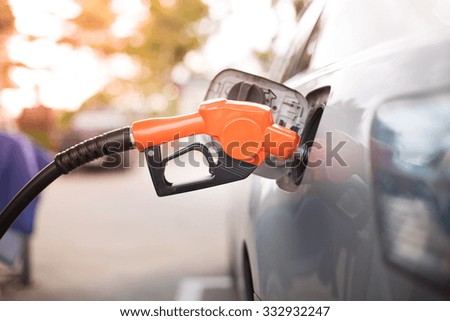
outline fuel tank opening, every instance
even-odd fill
[[[306,122],[305,127],[301,135],[301,142],[299,148],[300,153],[296,157],[294,163],[294,167],[292,171],[292,179],[295,184],[298,185],[300,184],[307,166],[310,152],[312,146],[319,126],[322,115],[324,110],[325,104],[322,103],[313,109],[310,114]]]

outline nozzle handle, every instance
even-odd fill
[[[145,154],[147,164],[156,192],[158,196],[165,196],[177,194],[220,185],[244,179],[250,175],[257,167],[244,161],[235,159],[229,156],[222,150],[218,150],[218,154],[217,162],[214,161],[213,157],[206,146],[200,143],[194,143],[176,152],[163,160],[160,146],[153,146],[146,149]],[[209,167],[210,176],[205,179],[182,184],[174,184],[168,181],[165,176],[165,170],[168,162],[182,155],[192,151],[200,151],[205,157],[208,163]]]

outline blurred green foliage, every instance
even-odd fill
[[[126,38],[115,37],[111,32],[111,26],[117,18],[111,7],[111,0],[77,0],[82,7],[82,13],[70,22],[75,25],[77,30],[74,37],[62,39],[61,42],[69,43],[75,46],[88,46],[105,57],[112,54],[121,53],[127,54],[141,64],[141,72],[137,78],[129,80],[117,79],[114,86],[121,88],[132,88],[146,95],[161,91],[164,86],[171,82],[170,75],[173,67],[182,61],[188,52],[199,47],[205,39],[199,38],[195,31],[195,23],[207,15],[207,6],[200,0],[174,0],[172,5],[164,5],[169,1],[159,0],[149,0],[144,2],[148,17],[142,24],[136,33]],[[115,93],[105,90],[91,98],[88,103],[104,104],[121,93]]]
[[[118,18],[119,14],[113,10],[113,0],[74,0],[82,7],[79,16],[64,22],[71,32],[65,32],[65,36],[57,41],[61,44],[69,45],[74,48],[89,47],[102,59],[106,59],[116,54],[125,54],[132,58],[140,67],[140,71],[137,76],[131,79],[115,79],[83,104],[82,109],[97,105],[109,105],[111,101],[130,90],[140,93],[143,97],[147,97],[154,93],[163,92],[163,88],[171,82],[171,72],[174,66],[182,61],[188,52],[199,47],[206,38],[200,38],[196,33],[195,24],[208,14],[208,7],[200,0],[142,0],[144,12],[148,18],[140,24],[136,32],[126,37],[115,36],[112,27]],[[14,25],[15,19],[8,0],[0,0],[0,89],[14,86],[8,76],[11,67],[19,65],[8,58],[5,46],[8,37],[16,33]],[[69,127],[72,117],[77,112],[67,111],[57,111],[57,130],[63,132]],[[166,110],[159,112],[153,111],[147,106],[147,113],[155,116],[163,114],[176,114],[176,102],[174,97],[169,97]],[[51,146],[50,134],[31,130],[27,133],[46,147]],[[27,36],[30,41],[36,40],[36,37]],[[116,90],[107,90],[113,84]],[[20,65],[27,68],[32,67]]]
[[[176,6],[168,7],[162,6],[158,0],[152,0],[150,3],[151,13],[150,17],[142,27],[140,36],[143,37],[137,42],[129,42],[124,50],[129,54],[139,58],[148,69],[149,72],[144,72],[142,80],[144,85],[145,92],[149,92],[160,89],[161,84],[168,83],[171,67],[182,61],[187,52],[198,47],[203,39],[199,39],[193,28],[193,22],[197,21],[207,14],[207,8],[205,4],[199,0],[188,1],[178,0]]]
[[[143,10],[147,11],[149,17],[140,26],[136,33],[124,38],[115,36],[111,28],[119,15],[112,8],[112,0],[76,0],[82,10],[78,16],[67,21],[67,25],[71,27],[73,31],[57,41],[60,43],[69,44],[74,47],[88,47],[92,49],[101,57],[105,59],[114,54],[120,53],[128,55],[141,65],[141,71],[137,77],[128,80],[118,79],[114,81],[117,88],[122,90],[112,92],[105,89],[91,98],[88,102],[106,103],[130,88],[138,91],[145,95],[160,91],[170,80],[171,70],[175,65],[183,60],[188,51],[198,48],[204,39],[200,39],[195,31],[195,23],[207,15],[209,8],[200,0],[143,0]],[[0,0],[0,78],[0,86],[8,85],[8,70],[12,65],[5,53],[4,44],[9,35],[14,34],[14,18],[7,0]]]

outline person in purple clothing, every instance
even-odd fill
[[[21,188],[36,174],[52,160],[49,155],[33,143],[25,136],[21,134],[11,134],[0,132],[0,209],[5,208],[8,203]],[[34,222],[37,204],[39,200],[35,199],[23,212],[15,222],[2,240],[0,240],[0,261],[9,266],[13,266],[19,258],[23,258],[28,244],[28,240],[33,231]],[[29,272],[27,269],[25,277],[24,283],[29,283]]]

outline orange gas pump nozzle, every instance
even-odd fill
[[[243,161],[257,166],[263,163],[267,156],[272,155],[281,159],[288,159],[294,154],[300,142],[300,138],[295,132],[274,123],[271,109],[264,105],[243,101],[237,101],[222,99],[216,99],[203,102],[196,113],[174,117],[147,119],[133,123],[131,128],[135,146],[142,152],[147,148],[193,135],[204,134],[210,135],[220,143],[225,153],[234,159]]]
[[[257,97],[262,98],[263,90],[257,86],[237,82],[238,87],[224,89],[223,94],[236,92],[235,88],[239,89],[236,100],[217,99],[203,102],[196,113],[174,117],[149,119],[136,122],[129,127],[120,128],[91,138],[77,144],[57,154],[54,160],[23,187],[0,214],[0,239],[30,202],[44,189],[61,175],[67,174],[89,162],[102,157],[128,151],[136,148],[144,153],[148,167],[157,195],[166,196],[207,188],[242,180],[252,174],[258,166],[262,164],[269,155],[282,159],[288,159],[292,157],[299,146],[300,138],[295,132],[274,123],[271,107],[246,101]],[[209,175],[199,180],[180,183],[174,183],[167,180],[165,174],[166,165],[171,161],[191,151],[201,152],[209,165]],[[220,143],[220,147],[213,145],[217,155],[213,156],[208,145],[196,142],[178,150],[165,158],[162,153],[161,144],[198,134],[207,134]],[[248,77],[261,83],[272,94],[270,102],[276,97],[272,89],[282,96],[287,93],[295,97],[290,104],[297,110],[302,110],[300,94],[279,84],[254,76],[238,73],[236,80]],[[228,74],[236,75],[235,71],[230,70]],[[280,98],[277,104],[284,103]]]

